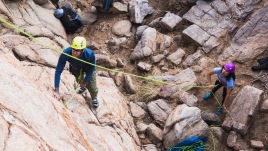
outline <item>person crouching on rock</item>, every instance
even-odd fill
[[[222,97],[222,103],[220,107],[218,107],[216,114],[222,114],[223,111],[226,112],[226,104],[229,100],[231,92],[234,88],[236,75],[235,76],[235,71],[236,67],[234,63],[228,62],[223,67],[219,67],[215,68],[209,72],[208,71],[207,78],[207,79],[209,87],[213,88],[211,91],[204,95],[204,100],[207,100],[213,96],[214,96],[216,91],[224,85]],[[213,74],[217,74],[218,78],[215,83],[215,85],[211,85],[211,75]]]

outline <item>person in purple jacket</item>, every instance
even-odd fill
[[[56,68],[55,75],[55,82],[54,80],[55,87],[55,91],[53,95],[58,101],[60,98],[59,88],[60,82],[60,78],[61,74],[64,69],[66,62],[69,62],[70,67],[69,69],[72,74],[76,77],[76,81],[81,84],[80,85],[80,89],[77,93],[83,93],[86,89],[86,87],[89,91],[92,99],[92,104],[96,109],[99,105],[97,98],[98,89],[96,85],[96,71],[95,73],[96,67],[93,65],[91,65],[75,59],[76,58],[78,58],[87,62],[89,62],[93,64],[96,64],[96,60],[93,51],[88,48],[86,48],[86,40],[84,37],[78,36],[73,39],[71,46],[65,49],[64,52],[65,53],[75,57],[73,58],[63,54],[60,55]],[[85,72],[85,77],[84,75]]]
[[[213,88],[211,91],[204,95],[204,100],[208,100],[209,98],[213,97],[213,93],[215,96],[215,92],[220,88],[224,85],[222,97],[222,106],[218,107],[216,114],[222,114],[222,111],[224,110],[226,113],[226,108],[225,104],[229,101],[229,99],[231,92],[234,88],[236,75],[235,76],[235,71],[236,67],[233,63],[229,62],[222,67],[215,68],[207,74],[208,85]],[[211,75],[213,74],[217,74],[218,78],[213,86],[212,84],[211,86]],[[223,109],[222,108],[223,106]]]

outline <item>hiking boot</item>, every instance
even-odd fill
[[[257,59],[257,61],[260,65],[267,64],[268,62],[268,57],[265,58]]]
[[[251,68],[253,72],[254,71],[259,71],[264,70],[268,70],[268,63],[266,64],[265,64],[258,66],[254,66]]]
[[[80,87],[80,89],[78,91],[79,94],[81,94],[86,91],[86,88],[82,87]]]
[[[93,99],[92,102],[94,108],[98,108],[99,104],[99,103],[97,99]]]
[[[211,93],[210,92],[204,95],[204,100],[208,100],[211,96]]]
[[[218,107],[216,113],[218,115],[222,114],[222,107]]]

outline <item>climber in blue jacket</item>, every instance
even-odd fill
[[[76,77],[76,81],[81,84],[80,85],[80,89],[77,93],[83,93],[86,89],[86,87],[89,91],[92,99],[92,104],[96,109],[99,105],[97,98],[98,89],[96,85],[96,71],[95,73],[96,67],[93,65],[91,65],[78,60],[63,54],[61,54],[58,61],[56,68],[55,75],[55,91],[53,95],[58,101],[60,98],[59,88],[60,82],[60,77],[63,70],[66,64],[66,62],[69,62],[70,66],[69,71]],[[76,58],[83,60],[92,64],[96,64],[96,60],[93,51],[88,48],[86,48],[86,40],[84,37],[78,36],[73,39],[71,46],[64,50],[64,53],[71,55]],[[86,74],[84,77],[84,73]]]

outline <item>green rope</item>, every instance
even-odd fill
[[[203,141],[199,140],[201,141],[196,142],[191,145],[188,146],[174,147],[171,148],[167,150],[169,151],[172,151],[174,149],[182,149],[182,151],[194,151],[196,149],[206,149],[208,148],[204,148],[208,145],[204,145]]]
[[[211,130],[209,130],[212,136],[213,147],[214,151],[216,151],[216,147],[214,139],[214,136]]]
[[[66,100],[65,106],[67,106],[70,100],[71,101],[73,99],[76,94],[76,93],[79,89],[81,87],[78,87],[83,77],[83,71],[81,68],[80,73],[78,77],[78,84],[76,85],[76,89],[73,93],[70,99],[69,98],[67,102]]]

